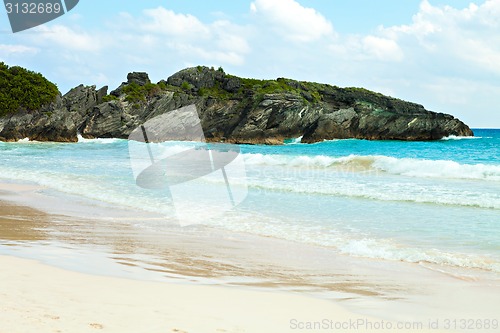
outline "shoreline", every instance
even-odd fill
[[[54,211],[53,204],[58,202],[44,193],[42,187],[27,184],[1,183],[0,189],[0,260],[2,267],[13,266],[12,274],[19,276],[53,274],[59,276],[74,274],[74,288],[88,285],[87,279],[97,279],[104,291],[117,280],[124,280],[131,284],[130,288],[156,289],[162,284],[167,289],[186,288],[196,294],[197,287],[221,290],[232,290],[230,294],[249,293],[259,300],[267,299],[265,295],[274,294],[296,298],[282,302],[272,297],[269,302],[285,308],[296,309],[304,307],[304,313],[308,313],[305,304],[314,303],[313,308],[327,308],[336,313],[344,313],[346,319],[358,316],[383,320],[415,320],[423,322],[436,318],[447,318],[451,316],[495,319],[494,310],[500,307],[500,286],[496,283],[489,285],[483,281],[464,281],[414,264],[368,260],[345,256],[333,256],[329,251],[315,247],[301,246],[290,242],[206,229],[168,227],[159,233],[153,225],[151,229],[138,229],[132,222],[122,219],[138,217],[125,211],[113,210],[114,216],[109,215],[109,207],[96,207],[92,210],[68,199]],[[34,280],[18,281],[10,279],[11,289],[0,291],[3,296],[27,287],[32,289],[26,293],[42,298],[36,302],[43,303],[44,296],[35,289],[39,283]],[[246,329],[241,332],[268,332],[261,328],[252,331],[254,322],[241,319]],[[197,327],[177,325],[174,329],[198,332],[206,332]],[[215,302],[214,307],[223,313],[228,306]],[[264,322],[273,327],[272,332],[280,332],[273,321]],[[209,291],[217,294],[216,298],[226,299],[224,292]],[[26,267],[24,272],[16,271],[19,266]],[[311,315],[311,320],[322,317]],[[57,294],[57,286],[51,286]]]

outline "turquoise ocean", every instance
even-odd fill
[[[208,226],[228,232],[243,233],[325,248],[336,253],[347,256],[423,264],[444,269],[500,274],[500,129],[476,129],[474,138],[450,137],[431,142],[336,140],[303,145],[298,138],[287,140],[283,146],[240,145],[241,153],[245,163],[248,195],[240,205],[209,222]],[[130,164],[128,140],[100,139],[89,140],[81,138],[78,143],[43,143],[23,141],[15,143],[0,143],[0,181],[36,183],[63,195],[69,194],[117,207],[161,214],[163,221],[137,220],[138,224],[151,228],[168,228],[174,221],[174,209],[167,193],[140,188],[136,184]],[[182,150],[185,142],[162,143],[167,149]],[[206,186],[221,187],[226,183],[212,183]]]

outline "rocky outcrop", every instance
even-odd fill
[[[358,88],[341,88],[324,84],[301,82],[287,79],[267,80],[245,79],[226,74],[222,69],[216,70],[201,66],[183,70],[153,85],[146,73],[130,73],[124,83],[107,95],[107,87],[97,90],[95,86],[88,87],[78,86],[40,110],[32,111],[23,111],[0,118],[0,139],[10,141],[26,138],[42,141],[76,141],[78,132],[86,138],[106,137],[127,138],[132,131],[146,121],[164,113],[192,104],[196,105],[207,141],[218,142],[280,144],[286,139],[303,136],[302,142],[310,143],[330,139],[355,138],[375,140],[436,140],[448,135],[473,136],[472,132],[467,125],[450,115],[428,111],[422,106]]]
[[[437,140],[449,135],[468,136],[473,135],[471,130],[463,123],[452,116],[440,113],[431,113],[426,111],[419,113],[400,114],[382,111],[374,112],[361,109],[348,108],[339,110],[331,113],[321,115],[313,127],[309,128],[304,135],[303,142],[314,142],[322,140],[354,138],[376,140]]]
[[[97,90],[95,86],[88,87],[81,85],[73,89],[63,96],[59,95],[53,103],[37,111],[28,111],[24,110],[0,118],[0,140],[5,141],[17,141],[24,138],[30,138],[30,140],[45,141],[72,142],[76,142],[79,129],[89,116],[95,106],[101,104],[104,97],[107,93],[107,86]]]
[[[127,82],[123,82],[117,89],[113,90],[110,94],[116,97],[118,97],[123,94],[123,88],[129,85],[134,84],[138,85],[139,86],[144,86],[151,83],[150,79],[148,74],[144,72],[132,72],[127,75]]]

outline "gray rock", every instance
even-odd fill
[[[66,109],[70,111],[74,111],[83,114],[96,105],[102,103],[103,97],[107,95],[107,91],[108,87],[106,86],[96,91],[96,86],[86,87],[81,85],[70,90],[67,94],[63,96],[64,102]]]
[[[181,87],[185,81],[186,82],[192,85],[196,90],[202,88],[210,88],[214,87],[217,81],[221,82],[224,80],[225,76],[224,72],[218,70],[214,70],[204,66],[199,66],[197,67],[184,69],[177,73],[171,76],[167,80],[168,84],[179,87]]]
[[[128,84],[135,83],[141,86],[151,83],[151,82],[147,73],[143,72],[132,72],[127,75],[127,80]]]
[[[30,112],[24,110],[15,114],[3,117],[0,117],[0,140],[9,141],[17,141],[26,138],[33,140],[42,141],[76,142],[78,132],[86,120],[90,115],[93,108],[97,105],[102,102],[102,98],[107,90],[107,86],[97,91],[95,86],[88,87],[81,85],[74,88],[63,96],[58,96],[55,102],[42,108],[41,110]]]
[[[200,66],[183,70],[168,78],[167,83],[175,88],[160,90],[138,102],[129,102],[122,88],[131,83],[144,85],[150,82],[146,73],[130,73],[125,83],[110,93],[118,98],[109,102],[102,102],[108,87],[97,90],[95,86],[88,87],[81,85],[73,89],[63,96],[59,96],[55,102],[38,110],[29,112],[24,110],[12,115],[0,117],[0,140],[14,141],[28,137],[33,140],[48,141],[76,141],[78,132],[87,138],[106,137],[126,138],[136,128],[147,121],[176,109],[194,104],[197,108],[206,139],[215,143],[219,141],[254,144],[281,144],[286,139],[303,136],[302,142],[309,143],[330,139],[357,138],[377,140],[436,140],[448,135],[473,136],[472,132],[467,125],[450,115],[428,111],[421,105],[407,102],[358,88],[342,88],[321,84],[315,84],[284,79],[265,81],[246,80],[227,75],[222,71]],[[201,88],[207,88],[208,93],[199,94]],[[193,89],[183,89],[186,83]]]
[[[306,142],[314,142],[323,140],[342,139],[355,137],[353,130],[360,116],[355,112],[354,108],[349,108],[347,109],[341,109],[332,113],[322,114],[319,117],[312,128],[304,134],[303,141]]]
[[[239,78],[232,77],[230,78],[226,78],[224,79],[223,88],[225,90],[232,93],[236,92],[240,89],[241,85],[241,82]]]
[[[143,72],[132,72],[127,75],[127,82],[122,82],[120,86],[114,90],[110,92],[110,96],[111,95],[118,97],[123,94],[123,88],[130,84],[134,83],[140,86],[144,86],[147,84],[151,83],[151,82],[147,73]]]

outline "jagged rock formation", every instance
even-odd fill
[[[4,141],[17,141],[23,138],[30,138],[30,140],[45,141],[72,142],[76,142],[79,128],[86,120],[91,110],[97,105],[101,103],[104,96],[106,96],[107,86],[97,91],[95,86],[87,87],[81,85],[73,89],[63,96],[57,96],[56,101],[46,106],[39,110],[34,111],[22,110],[14,114],[7,115],[0,118],[0,139]]]
[[[183,70],[156,84],[151,83],[146,73],[130,73],[124,83],[107,95],[107,87],[102,88],[78,86],[51,104],[34,111],[21,110],[16,113],[0,117],[0,140],[14,141],[28,137],[33,140],[46,141],[76,141],[78,132],[87,138],[106,137],[127,138],[131,131],[153,117],[187,105],[196,104],[207,141],[218,142],[280,144],[286,139],[303,136],[302,142],[315,142],[327,139],[344,138],[410,140],[436,140],[448,135],[473,136],[472,132],[467,125],[450,115],[428,111],[422,106],[358,88],[341,88],[330,85],[296,81],[287,79],[267,80],[245,79],[226,74],[222,69],[216,70],[200,66]]]

